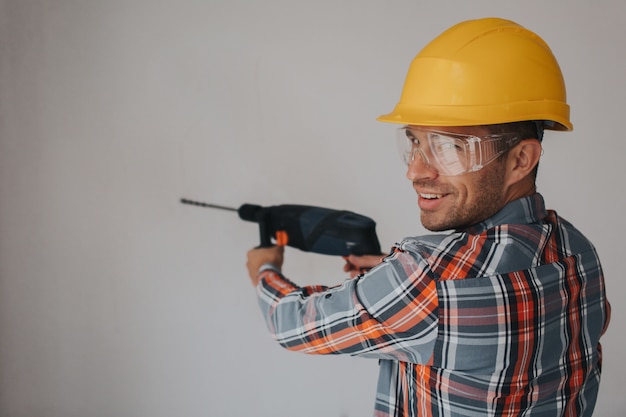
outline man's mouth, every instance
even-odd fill
[[[421,198],[429,200],[438,199],[443,197],[445,195],[443,194],[424,193],[418,193]]]

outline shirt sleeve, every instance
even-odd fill
[[[398,250],[379,265],[363,275],[332,288],[320,286],[299,287],[275,270],[267,269],[261,272],[258,288],[259,302],[271,334],[284,348],[311,354],[346,354],[387,359],[392,359],[425,364],[430,360],[437,333],[437,296],[436,283],[426,262],[420,257],[408,252]]]

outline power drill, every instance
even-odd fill
[[[375,229],[376,224],[371,218],[348,211],[303,205],[281,205],[264,207],[252,204],[243,204],[239,208],[235,208],[189,200],[182,198],[180,203],[231,211],[236,211],[242,220],[254,222],[259,224],[260,239],[260,247],[268,247],[273,245],[272,238],[279,245],[285,245],[299,249],[303,251],[336,256],[361,255],[381,255],[380,244]]]

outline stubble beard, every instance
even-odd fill
[[[442,213],[434,213],[426,212],[422,210],[420,216],[422,224],[428,231],[439,232],[449,230],[462,230],[481,222],[491,217],[503,208],[504,204],[504,174],[501,163],[496,161],[475,174],[481,174],[477,178],[475,185],[475,197],[470,203],[461,205],[457,203]],[[455,194],[449,196],[454,198]]]

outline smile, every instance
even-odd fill
[[[419,195],[421,198],[428,199],[438,199],[443,197],[445,195],[443,194],[437,194],[423,193],[419,193]]]

